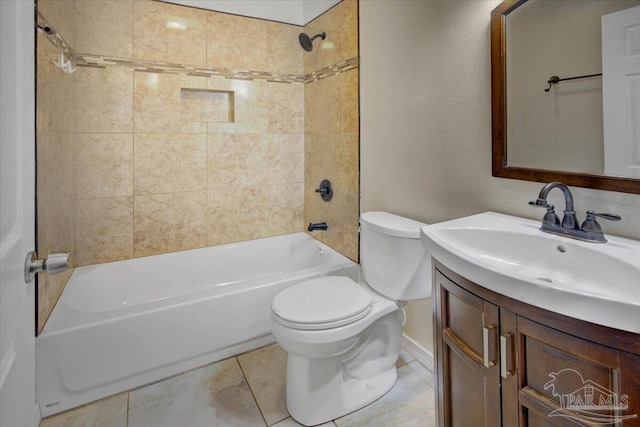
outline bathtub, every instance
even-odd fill
[[[275,342],[270,330],[270,303],[278,292],[298,282],[325,275],[344,275],[359,280],[359,268],[357,264],[303,232],[245,242],[76,268],[36,343],[37,398],[44,417],[117,393],[135,388],[175,374]]]

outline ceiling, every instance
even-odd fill
[[[314,19],[342,0],[159,0],[171,3],[240,15],[287,23],[302,26],[306,24]]]

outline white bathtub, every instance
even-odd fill
[[[37,395],[42,415],[47,416],[71,408],[274,342],[270,329],[270,307],[273,297],[283,289],[303,280],[324,275],[346,275],[358,280],[358,265],[304,233],[296,233],[246,242],[76,268],[36,344]]]

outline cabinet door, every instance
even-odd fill
[[[435,276],[436,288],[436,369],[438,378],[436,382],[436,391],[438,398],[438,424],[442,427],[499,426],[501,422],[500,377],[498,362],[497,345],[499,314],[498,307],[459,287],[436,270]]]
[[[640,358],[569,335],[531,321],[525,318],[517,316],[517,329],[514,342],[516,357],[515,375],[503,381],[503,403],[504,419],[519,420],[518,425],[527,427],[592,425],[639,426],[640,420],[633,415],[640,415],[639,395],[634,395],[638,390]],[[512,400],[504,400],[505,393],[517,382],[517,404]],[[501,321],[503,329],[509,324],[506,310],[501,310]]]

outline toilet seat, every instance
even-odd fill
[[[335,328],[353,323],[365,317],[371,312],[372,300],[371,294],[347,277],[339,276],[327,276],[299,283],[284,290],[275,297],[272,303],[272,311],[274,320],[284,326],[295,329],[308,330],[321,330]]]

